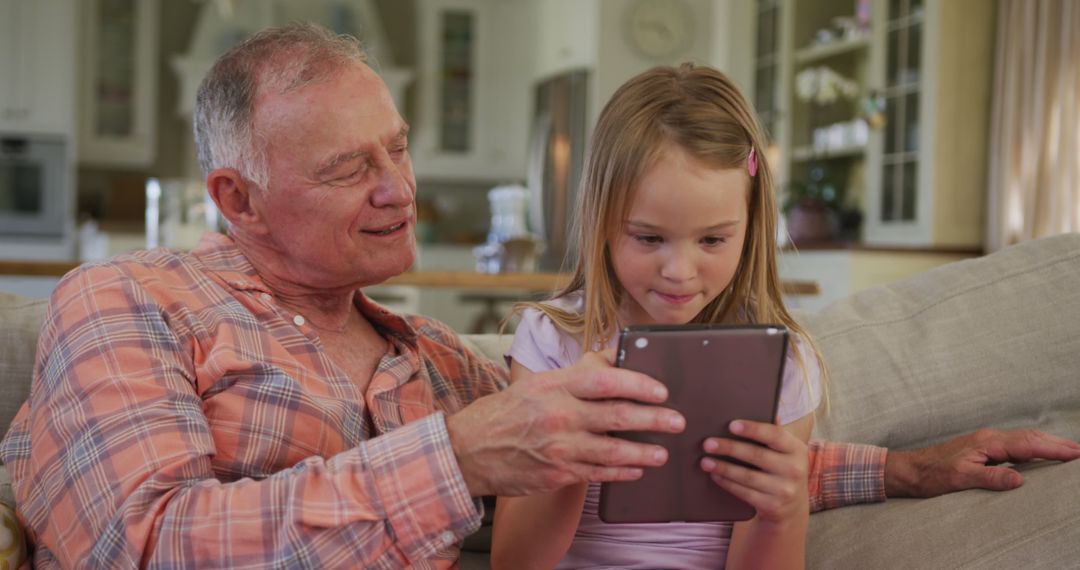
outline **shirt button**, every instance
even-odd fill
[[[268,293],[262,293],[260,296],[263,301],[268,303],[272,301],[272,296]]]
[[[305,318],[301,315],[296,315],[293,319],[294,324],[298,326],[303,326],[305,323]]]
[[[446,531],[441,534],[441,539],[444,545],[448,546],[454,543],[456,540],[455,534],[450,531]]]

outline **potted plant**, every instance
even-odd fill
[[[846,206],[843,191],[844,185],[831,180],[825,168],[820,166],[810,168],[808,179],[793,181],[787,185],[783,205],[787,231],[792,242],[797,243],[818,242],[834,240],[843,237],[850,237],[851,232],[856,232],[861,221],[861,214],[857,209]]]

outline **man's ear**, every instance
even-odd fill
[[[237,170],[230,168],[220,168],[212,171],[207,175],[206,184],[210,196],[215,203],[219,211],[230,223],[233,227],[252,233],[265,233],[266,227],[257,202],[258,198],[255,194],[261,190],[242,177]]]

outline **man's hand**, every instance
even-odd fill
[[[515,382],[502,392],[481,398],[447,419],[447,428],[461,471],[472,494],[510,496],[549,492],[569,484],[590,481],[617,481],[638,479],[642,474],[642,467],[662,465],[667,459],[667,451],[659,446],[632,442],[607,435],[610,431],[651,431],[673,433],[684,430],[686,420],[675,411],[650,404],[661,404],[667,397],[667,389],[659,382],[639,373],[611,367],[610,355],[587,354],[574,367],[530,375]]]
[[[1024,484],[1022,475],[1010,467],[996,465],[1002,463],[1021,463],[1038,459],[1069,461],[1080,457],[1080,443],[1031,429],[1004,431],[983,428],[973,433],[958,437],[933,447],[911,451],[888,451],[884,476],[887,497],[931,497],[962,490],[977,488],[1002,491],[1014,489]]]

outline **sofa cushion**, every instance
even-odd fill
[[[1075,568],[1080,556],[1080,514],[1075,497],[1080,486],[1080,459],[1069,463],[1041,462],[1020,467],[1026,481],[1022,487],[1006,492],[971,490],[930,499],[891,499],[885,503],[850,507],[817,513],[810,518],[806,568],[927,568],[960,569],[1007,568]]]
[[[0,569],[11,569],[20,568],[27,558],[27,551],[25,538],[15,516],[14,508],[0,503]]]
[[[12,419],[29,394],[38,335],[47,303],[46,299],[32,299],[0,291],[0,434],[6,433]]]
[[[867,290],[835,303],[803,320],[822,348],[830,373],[831,411],[817,422],[817,436],[827,439],[873,443],[894,448],[924,446],[982,427],[1036,427],[1063,436],[1080,439],[1080,300],[1080,233],[1023,243],[984,257],[950,264],[891,285]]]
[[[20,568],[28,555],[23,531],[17,520],[14,507],[15,503],[12,491],[10,478],[4,466],[0,464],[0,569],[11,569]]]

